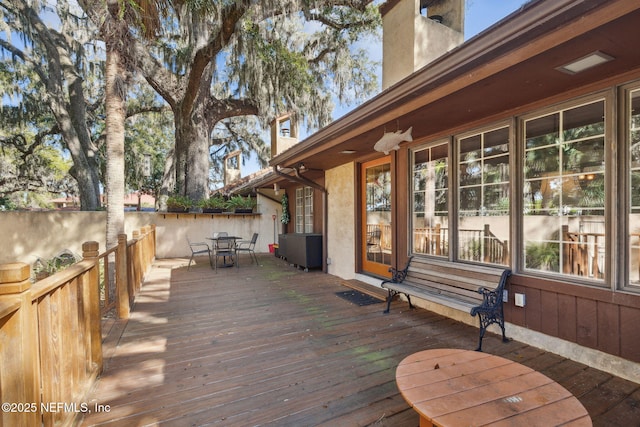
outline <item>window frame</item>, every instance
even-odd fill
[[[620,171],[620,175],[617,180],[620,192],[623,196],[618,201],[620,205],[620,216],[623,220],[619,227],[620,239],[620,252],[621,256],[617,257],[619,263],[614,266],[620,273],[612,279],[615,283],[619,283],[617,289],[640,294],[640,284],[635,285],[631,284],[631,261],[630,234],[631,230],[630,215],[632,207],[631,198],[632,185],[631,180],[631,156],[630,152],[631,144],[631,94],[635,92],[640,93],[640,80],[628,84],[620,86],[618,107],[619,115],[619,125],[618,140],[621,147],[618,151],[618,165],[616,169]],[[616,290],[615,286],[611,287]]]
[[[490,267],[509,268],[513,263],[514,255],[514,235],[513,231],[515,211],[514,195],[516,191],[517,173],[514,165],[517,154],[516,145],[516,127],[515,119],[511,118],[495,122],[455,135],[452,144],[452,165],[450,169],[451,178],[453,182],[449,190],[456,193],[452,198],[453,206],[449,212],[454,214],[450,217],[451,225],[451,234],[450,238],[455,244],[452,251],[451,260],[455,262]],[[509,174],[508,189],[510,196],[510,201],[508,211],[508,236],[510,243],[508,260],[506,264],[499,264],[460,258],[460,191],[462,187],[460,181],[461,151],[461,141],[475,136],[488,134],[501,129],[507,129],[508,139],[508,168]],[[485,186],[483,177],[480,186]]]
[[[309,234],[314,232],[314,204],[313,200],[314,194],[313,188],[309,186],[303,186],[295,188],[295,204],[296,208],[295,215],[295,233],[302,234]]]
[[[408,190],[410,193],[408,200],[410,201],[408,212],[409,216],[408,221],[408,246],[409,254],[436,260],[445,261],[452,261],[452,249],[450,243],[452,238],[451,212],[453,207],[451,194],[452,182],[451,163],[452,165],[452,137],[439,139],[414,146],[409,151],[409,156],[410,167],[408,168]],[[447,217],[446,215],[448,225],[446,234],[446,238],[449,245],[446,256],[414,251],[415,245],[415,226],[414,222],[415,210],[415,195],[416,193],[414,175],[415,176],[415,153],[421,151],[436,147],[441,145],[445,145],[447,152]]]
[[[614,229],[612,218],[616,218],[617,213],[616,208],[612,203],[614,199],[612,195],[616,190],[614,183],[618,181],[614,145],[615,137],[618,127],[615,122],[616,113],[615,98],[615,87],[610,89],[571,99],[528,112],[517,117],[517,136],[516,140],[517,148],[516,168],[517,172],[517,187],[514,193],[513,205],[517,210],[513,213],[517,220],[517,234],[514,239],[513,254],[516,270],[527,275],[581,285],[588,285],[600,288],[615,288],[616,278],[619,268],[619,261],[616,257],[618,252],[615,248],[620,238],[620,231]],[[605,250],[604,259],[605,269],[602,279],[591,278],[587,276],[574,275],[544,271],[525,267],[524,248],[525,244],[524,229],[524,206],[523,195],[525,180],[524,172],[526,151],[526,129],[525,122],[588,105],[603,100],[604,121],[604,159],[605,165],[603,173],[604,177],[604,214]],[[562,270],[562,258],[559,263]]]

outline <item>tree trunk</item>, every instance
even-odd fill
[[[208,186],[210,163],[208,126],[203,117],[204,106],[196,105],[190,118],[184,119],[178,114],[174,115],[175,120],[176,150],[175,148],[176,191],[180,194],[186,195],[195,201],[207,197],[209,191]]]
[[[119,234],[124,233],[124,141],[125,131],[124,126],[126,113],[124,100],[125,86],[124,69],[119,51],[108,47],[113,44],[106,41],[107,49],[105,73],[106,84],[105,93],[106,117],[106,148],[107,154],[106,177],[107,210],[106,231],[106,244],[108,249],[117,244]]]
[[[167,200],[169,196],[174,190],[176,185],[175,182],[175,148],[172,148],[167,154],[161,187],[158,195],[157,196],[157,209],[160,211],[167,211]]]

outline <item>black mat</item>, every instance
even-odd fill
[[[355,290],[350,290],[348,291],[336,292],[337,296],[354,304],[360,306],[364,306],[383,302],[382,300]]]

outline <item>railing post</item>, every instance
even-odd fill
[[[84,260],[94,260],[94,265],[89,274],[89,286],[83,286],[82,289],[83,298],[87,303],[83,305],[85,312],[83,317],[85,324],[85,331],[90,331],[89,335],[91,354],[91,363],[98,373],[102,372],[103,363],[102,346],[101,319],[100,307],[99,270],[98,262],[99,252],[99,246],[98,242],[93,241],[83,242],[82,248]],[[108,292],[108,288],[104,290]]]
[[[569,274],[573,273],[572,268],[572,258],[571,253],[573,249],[571,243],[570,244],[571,238],[570,240],[568,225],[562,225],[562,245],[561,249],[562,265],[562,273]]]
[[[151,224],[151,238],[152,254],[151,263],[152,261],[152,264],[156,257],[156,226],[155,224]]]
[[[22,411],[1,411],[0,416],[0,424],[5,426],[32,425],[40,425],[42,421],[40,417],[40,364],[38,360],[38,347],[37,312],[31,298],[30,265],[23,263],[0,264],[0,302],[10,304],[18,304],[19,308],[3,317],[0,329],[0,394],[3,403],[33,404],[34,406]]]
[[[142,243],[140,239],[141,239],[141,235],[139,230],[134,230],[132,233],[132,237],[134,241],[133,250],[133,256],[131,261],[134,267],[134,274],[133,278],[135,282],[136,289],[139,289],[141,281],[142,276],[141,269],[142,269],[141,262],[141,247]]]
[[[118,247],[116,253],[116,290],[118,301],[117,306],[118,318],[123,319],[129,318],[130,313],[129,296],[129,289],[127,277],[127,234],[118,234]]]
[[[502,261],[504,265],[510,265],[510,255],[509,242],[508,240],[504,240],[503,245],[503,252]]]
[[[151,254],[150,237],[150,226],[143,226],[144,242],[144,274],[148,273],[148,269],[150,265]]]
[[[489,224],[484,224],[483,237],[484,243],[481,249],[484,253],[483,254],[483,261],[486,263],[492,262],[491,258],[491,254],[493,245],[491,239],[491,233]]]

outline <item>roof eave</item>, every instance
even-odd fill
[[[565,24],[593,11],[614,3],[620,3],[628,5],[627,9],[634,9],[638,7],[634,0],[623,0],[616,2],[605,0],[555,0],[529,3],[503,20],[412,74],[316,132],[290,149],[271,159],[270,165],[290,165],[326,146],[334,146],[344,141],[343,136],[350,130],[371,122],[372,118],[377,115],[382,108],[389,108],[394,105],[402,105],[420,94],[428,93],[442,83],[466,74],[469,86],[487,77],[481,73],[473,73],[473,70],[492,62],[524,46],[536,37],[561,28]]]

